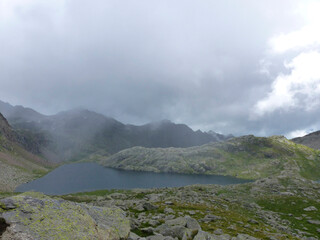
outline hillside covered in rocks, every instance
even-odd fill
[[[300,177],[287,177],[285,171],[276,177],[264,178],[251,183],[227,186],[211,185],[196,185],[176,188],[121,190],[104,190],[92,192],[66,195],[61,197],[67,200],[85,203],[93,206],[106,207],[117,206],[126,212],[130,221],[131,231],[129,239],[135,240],[139,239],[160,240],[178,239],[211,240],[215,239],[222,240],[237,240],[246,239],[250,240],[261,239],[302,239],[315,240],[320,238],[320,184]]]
[[[320,179],[320,151],[292,142],[281,136],[266,137],[256,137],[252,135],[234,138],[224,142],[210,143],[198,147],[184,148],[148,148],[136,147],[122,151],[107,158],[103,159],[100,163],[104,166],[128,170],[183,173],[198,174],[213,174],[234,176],[247,179],[256,179],[278,175],[281,171],[285,170],[289,173],[295,174],[310,179]]]

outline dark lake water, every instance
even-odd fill
[[[232,177],[229,177],[213,175],[195,175],[185,174],[163,173],[128,171],[106,168],[94,163],[75,163],[61,166],[51,172],[43,177],[17,187],[15,192],[21,192],[33,190],[47,194],[60,195],[78,192],[91,191],[102,189],[122,189],[145,188],[177,187],[195,184],[217,184],[222,185],[244,183],[249,181]]]

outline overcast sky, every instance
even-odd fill
[[[53,114],[59,111],[79,107],[88,108],[127,123],[139,124],[164,119],[190,125],[193,129],[210,130],[238,135],[253,133],[262,136],[281,134],[291,137],[301,135],[320,128],[320,1],[296,0],[111,0],[0,0],[0,99],[15,105],[24,105],[46,114]]]

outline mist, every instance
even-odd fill
[[[319,129],[318,119],[320,109],[317,100],[320,87],[320,76],[310,64],[319,54],[319,40],[318,29],[317,13],[320,7],[315,1],[279,1],[228,0],[224,1],[193,1],[189,0],[163,1],[144,0],[140,1],[79,1],[1,0],[0,5],[0,100],[29,107],[48,115],[61,111],[80,107],[92,110],[114,118],[125,123],[140,124],[165,119],[190,125],[193,129],[210,130],[226,134],[242,135],[250,133],[263,136],[282,134],[291,137]],[[291,41],[299,36],[308,36],[297,42]],[[304,61],[299,61],[300,54],[305,54]],[[284,92],[278,87],[286,85]],[[313,75],[304,74],[313,71]]]

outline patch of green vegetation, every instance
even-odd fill
[[[4,212],[4,209],[7,207],[2,203],[0,202],[0,213]]]
[[[114,193],[123,193],[127,191],[128,190],[121,190],[113,189],[109,190],[108,189],[104,190],[98,190],[87,192],[82,192],[71,194],[69,195],[76,196],[103,196],[108,195]]]
[[[20,193],[12,192],[0,192],[0,199],[3,198],[14,196],[18,195]]]
[[[137,199],[141,199],[146,198],[144,197],[148,194],[147,193],[141,192],[142,193],[138,193],[134,195],[133,194],[133,198]]]
[[[221,202],[216,198],[216,202],[210,205],[206,204],[201,204],[183,203],[176,202],[170,206],[176,213],[176,217],[179,216],[179,211],[184,215],[189,215],[189,211],[193,211],[192,217],[196,219],[200,223],[202,230],[213,233],[216,229],[222,229],[223,232],[232,236],[237,236],[238,233],[248,234],[255,237],[262,239],[268,239],[267,234],[263,231],[270,232],[266,230],[268,228],[264,223],[259,220],[256,220],[256,223],[252,224],[249,220],[254,218],[255,216],[250,212],[236,204],[231,204],[225,201]],[[205,222],[201,221],[207,214],[212,214],[218,217],[218,219],[211,222]],[[259,231],[255,230],[259,229]]]
[[[288,221],[293,229],[297,229],[304,232],[307,231],[315,236],[320,237],[320,233],[316,230],[320,227],[307,221],[311,219],[314,220],[320,220],[320,203],[313,199],[309,199],[304,197],[292,196],[273,196],[271,197],[265,197],[257,201],[258,204],[266,210],[267,210],[279,213],[281,218]],[[313,206],[319,210],[316,211],[305,211],[304,209],[311,206]]]
[[[219,196],[223,194],[227,194],[231,192],[227,189],[225,188],[223,188],[219,190],[216,192],[217,197],[218,196]]]
[[[120,190],[113,189],[109,190],[99,190],[87,192],[81,192],[65,195],[60,196],[60,198],[70,201],[78,202],[82,202],[87,203],[97,200],[98,197],[103,197],[114,193],[118,193],[129,194],[130,192],[130,190]]]
[[[143,231],[139,229],[135,229],[131,231],[141,237],[147,237],[153,235],[153,234]]]
[[[36,178],[40,178],[44,176],[50,172],[51,171],[46,170],[38,169],[34,169],[33,171],[32,169],[32,173]],[[53,169],[50,170],[52,171]]]
[[[138,229],[135,229],[131,231],[133,232],[139,236],[142,237],[147,237],[153,235],[152,233],[149,233],[145,231],[142,231],[141,229],[150,227],[152,226],[148,223],[142,223]]]

